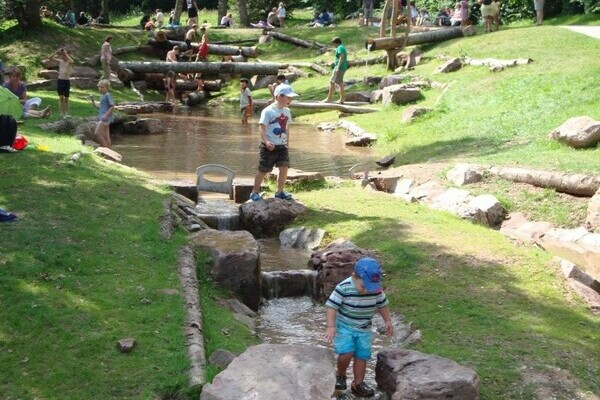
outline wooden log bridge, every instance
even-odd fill
[[[324,45],[313,41],[308,41],[291,36],[275,30],[271,30],[269,31],[265,31],[265,34],[267,34],[278,40],[286,42],[291,43],[298,46],[308,48],[315,48],[321,51],[328,48]]]
[[[220,56],[232,55],[230,56],[239,55],[251,58],[254,58],[258,56],[258,50],[256,46],[248,47],[233,46],[209,43],[208,47],[209,49],[209,54],[222,55]],[[149,39],[148,43],[155,47],[166,50],[170,50],[175,46],[177,46],[184,51],[187,49],[186,43],[182,41],[171,40],[159,41],[155,39]],[[195,53],[199,48],[199,43],[192,43],[192,48]]]
[[[396,54],[406,46],[411,46],[448,40],[463,37],[463,33],[461,27],[451,27],[442,29],[410,34],[405,37],[393,37],[371,38],[367,39],[365,43],[365,48],[370,51],[379,50],[386,50],[388,57],[387,63],[388,69],[393,70],[396,66]]]
[[[124,82],[132,80],[139,80],[136,74],[147,73],[166,73],[171,70],[177,73],[196,73],[198,72],[209,75],[230,74],[246,76],[261,75],[277,75],[279,70],[279,64],[263,63],[225,62],[179,62],[175,63],[171,62],[156,61],[152,62],[135,62],[119,61],[119,78]]]

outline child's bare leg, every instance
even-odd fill
[[[355,357],[353,364],[354,383],[357,385],[363,382],[365,377],[366,367],[367,361],[362,359],[356,359]]]
[[[282,192],[286,181],[289,167],[287,166],[280,166],[279,168],[279,172],[277,182],[277,190],[278,192]]]
[[[338,356],[337,365],[337,375],[340,376],[346,376],[347,370],[350,363],[353,357],[353,353],[346,353]],[[364,380],[364,376],[363,374],[363,378]]]
[[[109,124],[103,122],[99,122],[94,133],[95,138],[96,138],[101,146],[104,147],[110,148],[111,146],[110,136],[109,131]]]
[[[261,185],[263,181],[265,176],[266,176],[267,172],[259,171],[255,177],[253,191],[255,193],[259,193]]]

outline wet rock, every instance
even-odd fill
[[[100,155],[101,157],[106,159],[112,161],[120,163],[122,160],[122,155],[115,151],[111,149],[104,147],[99,147],[94,150],[94,153]]]
[[[317,271],[317,276],[315,292],[315,297],[320,300],[325,300],[333,291],[338,283],[350,276],[354,271],[354,266],[357,261],[364,257],[375,257],[373,253],[367,250],[359,248],[353,243],[342,239],[337,239],[321,250],[312,253],[309,264],[313,269]]]
[[[333,392],[335,381],[334,367],[335,363],[333,352],[328,349],[313,346],[270,344],[262,344],[249,348],[239,356],[235,358],[227,368],[216,376],[211,384],[207,384],[203,388],[200,400],[227,400],[248,398],[257,399],[300,400],[329,400]]]
[[[164,132],[164,127],[162,122],[160,119],[152,118],[142,118],[140,119],[122,124],[121,132],[118,132],[122,134],[143,135],[148,135],[159,134]]]
[[[500,231],[509,237],[526,242],[533,243],[547,232],[555,227],[552,223],[545,221],[529,221],[523,213],[516,212],[514,213],[510,213],[501,225]]]
[[[213,262],[210,272],[211,278],[240,296],[243,303],[251,309],[257,311],[260,304],[261,293],[260,268],[258,259],[259,255],[259,245],[248,231],[219,231],[211,229],[207,229],[193,234],[190,238],[190,245],[195,249],[207,250],[211,255]]]
[[[447,179],[456,185],[460,186],[481,181],[482,175],[480,171],[474,166],[466,164],[459,164],[447,172],[446,177]]]
[[[442,65],[436,68],[435,72],[433,73],[446,73],[453,72],[461,68],[462,66],[462,61],[458,58],[451,58],[451,59],[447,61]]]
[[[209,229],[208,225],[201,219],[197,213],[195,201],[193,201],[183,195],[176,193],[171,193],[170,209],[176,220],[176,224],[181,226],[189,232],[196,232],[205,229]]]
[[[213,352],[209,358],[210,364],[219,367],[220,369],[224,369],[233,361],[236,356],[231,352],[227,350],[223,349],[218,349]]]
[[[279,240],[282,247],[300,248],[307,249],[314,249],[319,247],[326,233],[323,229],[317,228],[312,228],[299,227],[295,228],[289,228],[282,231],[279,235]]]
[[[117,342],[117,346],[118,350],[122,353],[127,353],[131,352],[134,348],[136,344],[136,342],[134,338],[124,338],[126,339],[121,339]]]
[[[587,116],[583,116],[579,117],[574,117],[569,119],[564,123],[549,134],[549,138],[557,140],[573,148],[582,148],[595,147],[600,141],[600,121],[597,121]]]
[[[395,349],[380,351],[377,356],[376,373],[376,381],[380,388],[385,391],[391,399],[416,400],[475,400],[479,399],[479,379],[476,372],[470,368],[464,367],[451,360],[434,355],[430,355],[411,350]]]
[[[432,109],[432,108],[427,107],[413,106],[409,106],[403,113],[402,118],[402,122],[407,123],[409,123],[413,121],[419,116],[423,115],[433,110]]]
[[[261,201],[242,204],[240,210],[240,224],[257,237],[269,237],[280,232],[299,216],[304,214],[308,211],[305,206],[293,200],[289,201],[272,198],[268,198]]]

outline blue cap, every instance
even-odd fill
[[[280,84],[275,88],[274,93],[275,98],[279,95],[284,95],[288,97],[297,97],[298,95],[293,90],[291,86],[286,84]]]
[[[378,261],[372,258],[361,258],[355,265],[355,273],[362,281],[364,287],[367,292],[372,293],[378,293],[382,292],[381,280],[382,274],[381,266]]]

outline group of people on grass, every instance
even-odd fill
[[[40,6],[40,17],[43,18],[52,19],[59,24],[67,26],[72,28],[78,26],[87,26],[104,22],[99,14],[96,18],[91,17],[84,11],[78,12],[80,13],[76,15],[72,10],[68,9],[64,15],[60,10],[55,12],[53,12],[44,5]]]

